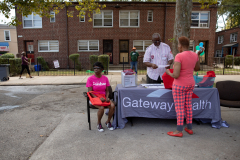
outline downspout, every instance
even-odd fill
[[[66,38],[67,36],[66,40],[67,44],[66,43],[67,47],[67,55],[68,63],[67,67],[69,70],[69,45],[68,32],[68,19],[67,10],[67,6],[65,6],[66,10]]]
[[[164,17],[164,43],[166,43],[165,39],[166,31],[166,11],[167,3],[165,3]]]

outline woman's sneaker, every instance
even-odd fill
[[[104,130],[101,124],[99,124],[98,123],[97,128],[99,132],[104,132]]]
[[[105,124],[109,130],[112,130],[110,131],[114,130],[114,129],[111,124],[111,122],[107,122],[109,123],[105,123]]]

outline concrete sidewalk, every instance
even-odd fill
[[[193,122],[193,128],[194,134],[190,135],[183,131],[183,138],[167,136],[167,132],[176,129],[176,120],[172,120],[140,118],[134,118],[134,127],[127,123],[125,128],[112,131],[107,130],[105,124],[103,127],[105,128],[105,132],[101,133],[97,131],[96,125],[97,119],[97,110],[91,110],[92,130],[88,130],[87,114],[81,113],[68,114],[44,142],[33,154],[30,158],[30,160],[55,160],[59,159],[70,160],[96,160],[100,159],[109,160],[113,159],[122,160],[172,160],[176,159],[181,160],[205,160],[215,159],[222,160],[226,159],[235,160],[239,159],[240,155],[239,148],[240,150],[240,135],[239,137],[240,130],[239,123],[240,117],[239,115],[240,109],[234,109],[222,108],[222,118],[230,124],[230,128],[223,128],[219,129],[211,128],[210,124],[197,125]],[[104,114],[102,121],[105,122],[107,118]]]
[[[29,78],[23,77],[23,79],[19,79],[19,77],[9,77],[11,78],[7,81],[0,82],[0,86],[19,86],[38,85],[73,85],[86,84],[87,78],[91,75],[87,75],[85,76],[36,76],[33,78]],[[240,81],[240,75],[217,75],[215,81],[215,82],[228,80],[239,81]],[[121,83],[121,75],[106,75],[108,78],[110,83],[114,83],[119,84]],[[146,75],[138,75],[138,83],[146,83]]]

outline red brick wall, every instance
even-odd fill
[[[69,55],[75,53],[79,53],[81,62],[85,68],[89,66],[88,58],[90,54],[96,54],[98,55],[103,54],[103,40],[113,40],[113,64],[119,64],[119,40],[129,40],[129,53],[133,46],[133,40],[152,40],[152,33],[160,33],[162,40],[171,47],[171,43],[168,39],[173,38],[173,34],[175,15],[175,3],[168,3],[166,10],[166,30],[164,38],[165,8],[165,3],[106,3],[107,7],[103,10],[113,10],[113,28],[93,28],[93,22],[88,22],[88,16],[85,17],[85,22],[79,22],[79,17],[77,17],[78,12],[76,11],[74,7],[68,7],[69,11],[75,10],[73,18],[68,18],[68,28],[69,50]],[[35,57],[42,56],[47,59],[53,60],[56,59],[62,59],[62,65],[60,62],[60,67],[66,68],[68,64],[67,59],[67,52],[66,17],[65,8],[56,15],[56,22],[51,24],[49,18],[43,17],[42,20],[42,29],[23,29],[22,25],[17,27],[17,35],[23,35],[23,37],[18,39],[19,51],[24,50],[24,40],[34,40],[34,45]],[[214,50],[215,31],[217,8],[204,9],[210,12],[210,28],[204,29],[191,29],[191,39],[195,40],[195,44],[197,44],[199,40],[205,40],[209,42],[208,51],[208,56],[213,56]],[[140,27],[136,28],[123,28],[119,27],[119,10],[140,10]],[[59,52],[38,52],[38,40],[59,40]],[[99,40],[99,52],[78,52],[78,40]],[[147,22],[147,16],[148,10],[153,10],[153,22]],[[201,11],[200,6],[192,8],[195,11]],[[22,15],[16,15],[21,21]],[[115,8],[116,4],[119,4],[120,8]],[[140,55],[144,55],[144,52],[139,52]],[[70,61],[70,65],[72,68],[72,64]]]
[[[233,28],[231,29],[225,30],[218,32],[214,33],[216,34],[215,39],[215,54],[217,50],[222,50],[222,46],[226,45],[227,44],[231,44],[230,41],[230,35],[233,33],[238,33],[237,38],[237,42],[232,42],[234,43],[238,43],[237,52],[236,56],[240,56],[240,43],[239,45],[240,41],[240,27],[235,27],[237,28]],[[230,52],[230,47],[228,48],[224,48],[223,50],[223,54],[226,55],[230,54],[231,50]],[[218,44],[218,36],[224,36],[223,41],[223,43],[222,44]]]

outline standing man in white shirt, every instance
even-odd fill
[[[147,83],[161,83],[162,81],[162,75],[165,73],[166,69],[164,66],[169,65],[168,69],[173,62],[174,57],[169,46],[161,41],[161,38],[159,33],[154,33],[152,36],[152,40],[153,44],[148,47],[144,55],[143,62],[147,67]]]

